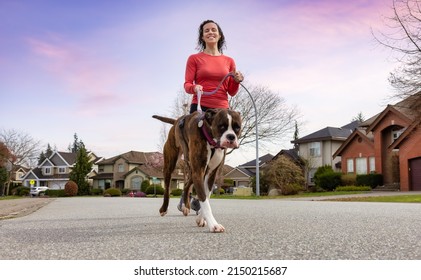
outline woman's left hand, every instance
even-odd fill
[[[234,71],[234,79],[237,83],[241,83],[242,82],[244,78],[242,73],[239,71]]]

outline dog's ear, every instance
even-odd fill
[[[213,109],[208,109],[207,111],[206,109],[205,115],[205,119],[210,123],[212,123],[213,119],[217,112],[217,110]]]

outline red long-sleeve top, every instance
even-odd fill
[[[195,85],[201,85],[204,92],[211,92],[216,89],[223,78],[230,72],[235,71],[235,63],[233,59],[225,55],[215,56],[210,55],[200,52],[201,53],[194,54],[189,57],[187,61],[184,87],[186,92],[190,94],[194,94],[192,101],[193,104],[197,104],[197,96],[194,90]],[[239,91],[239,84],[230,75],[224,82],[216,93],[209,95],[202,95],[200,105],[209,108],[229,108],[228,101],[228,95],[233,96]]]

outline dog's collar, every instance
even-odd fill
[[[214,137],[213,139],[212,137],[204,124],[204,122],[205,114],[203,113],[199,116],[198,127],[202,129],[201,130],[205,138],[210,145],[215,148],[226,149],[223,147],[221,147],[219,142],[215,141]]]

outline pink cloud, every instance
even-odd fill
[[[98,110],[104,110],[104,106],[112,106],[117,102],[121,102],[119,94],[115,92],[118,84],[121,79],[121,75],[112,62],[98,56],[89,48],[77,47],[72,43],[67,42],[58,37],[50,36],[49,40],[43,40],[35,38],[28,38],[27,41],[32,52],[36,55],[35,60],[50,73],[54,79],[58,80],[64,85],[65,91],[72,99],[76,99],[78,107],[77,111],[95,113],[95,107]],[[91,107],[94,102],[95,106]]]

